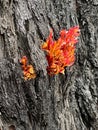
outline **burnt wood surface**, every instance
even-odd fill
[[[98,130],[98,0],[0,0],[0,130]],[[81,34],[79,40],[76,47],[76,60],[74,65],[70,67],[65,67],[65,75],[60,74],[51,77],[48,75],[46,70],[47,64],[44,51],[41,50],[41,44],[45,41],[49,34],[49,29],[52,28],[54,32],[54,38],[57,39],[59,34],[60,30],[65,28],[67,29],[78,24],[80,26]],[[23,78],[21,67],[19,63],[19,59],[25,55],[28,57],[29,63],[33,65],[36,70],[37,78],[26,81]]]

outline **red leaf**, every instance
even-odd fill
[[[34,78],[36,78],[36,74],[34,69],[32,65],[29,65],[27,64],[28,60],[26,56],[23,56],[20,61],[22,68],[25,81],[26,80]]]
[[[53,33],[54,32],[50,31],[50,34],[46,41],[42,46],[42,49],[46,51],[47,53],[46,55],[48,63],[48,67],[47,68],[48,74],[52,75],[60,73],[64,73],[64,67],[73,65],[73,64],[75,60],[75,45],[78,41],[77,39],[80,34],[79,32],[80,30],[79,31],[79,26],[76,26],[71,28],[67,31],[65,30],[61,30],[60,34],[60,38],[59,36],[58,40],[54,41],[53,38]]]

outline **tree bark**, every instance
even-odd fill
[[[98,0],[34,0],[0,0],[0,130],[98,130]],[[74,65],[70,67],[65,67],[65,75],[59,74],[52,77],[48,75],[46,70],[47,64],[44,51],[41,50],[41,44],[45,41],[49,34],[49,29],[52,28],[54,32],[54,38],[57,39],[59,34],[60,30],[65,28],[67,29],[78,24],[80,26],[81,34],[79,41],[76,47],[76,60]],[[19,59],[25,55],[29,58],[29,63],[35,67],[37,75],[37,78],[25,81],[23,78],[21,67],[19,63]]]

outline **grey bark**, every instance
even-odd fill
[[[0,0],[0,130],[65,130],[98,130],[98,0],[45,0]],[[44,52],[42,51],[40,47],[43,41],[48,37],[49,33],[49,29],[52,28],[54,32],[54,38],[57,38],[60,30],[65,28],[68,29],[74,25],[79,25],[81,30],[81,35],[78,43],[76,47],[76,60],[74,65],[70,67],[65,68],[65,75],[61,75],[61,74],[51,77],[48,75],[46,69],[47,63]],[[19,60],[23,55],[27,56],[30,64],[34,65],[37,74],[37,78],[28,81],[24,81],[20,64],[19,65]]]

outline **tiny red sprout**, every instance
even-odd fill
[[[20,60],[21,65],[24,65],[24,67],[27,63],[27,57],[25,56],[23,56]]]
[[[54,41],[53,38],[53,32],[51,29],[49,36],[46,41],[47,42],[43,43],[42,48],[44,50],[47,52],[46,54],[47,62],[48,60],[48,65],[47,70],[49,75],[54,75],[59,73],[63,73],[64,75],[64,69],[65,67],[73,65],[75,60],[75,45],[78,41],[77,38],[79,37],[80,33],[80,31],[79,26],[74,26],[76,27],[71,27],[68,31],[66,30],[62,30],[60,31],[60,35],[58,39],[59,40]]]
[[[28,60],[26,56],[23,56],[20,60],[20,62],[22,69],[25,81],[26,80],[30,80],[28,79],[36,78],[36,74],[34,69],[32,65],[29,65],[27,64]]]
[[[53,37],[53,32],[51,28],[49,36],[44,44],[42,45],[42,49],[47,51],[50,50],[50,49],[53,45],[54,44]]]

